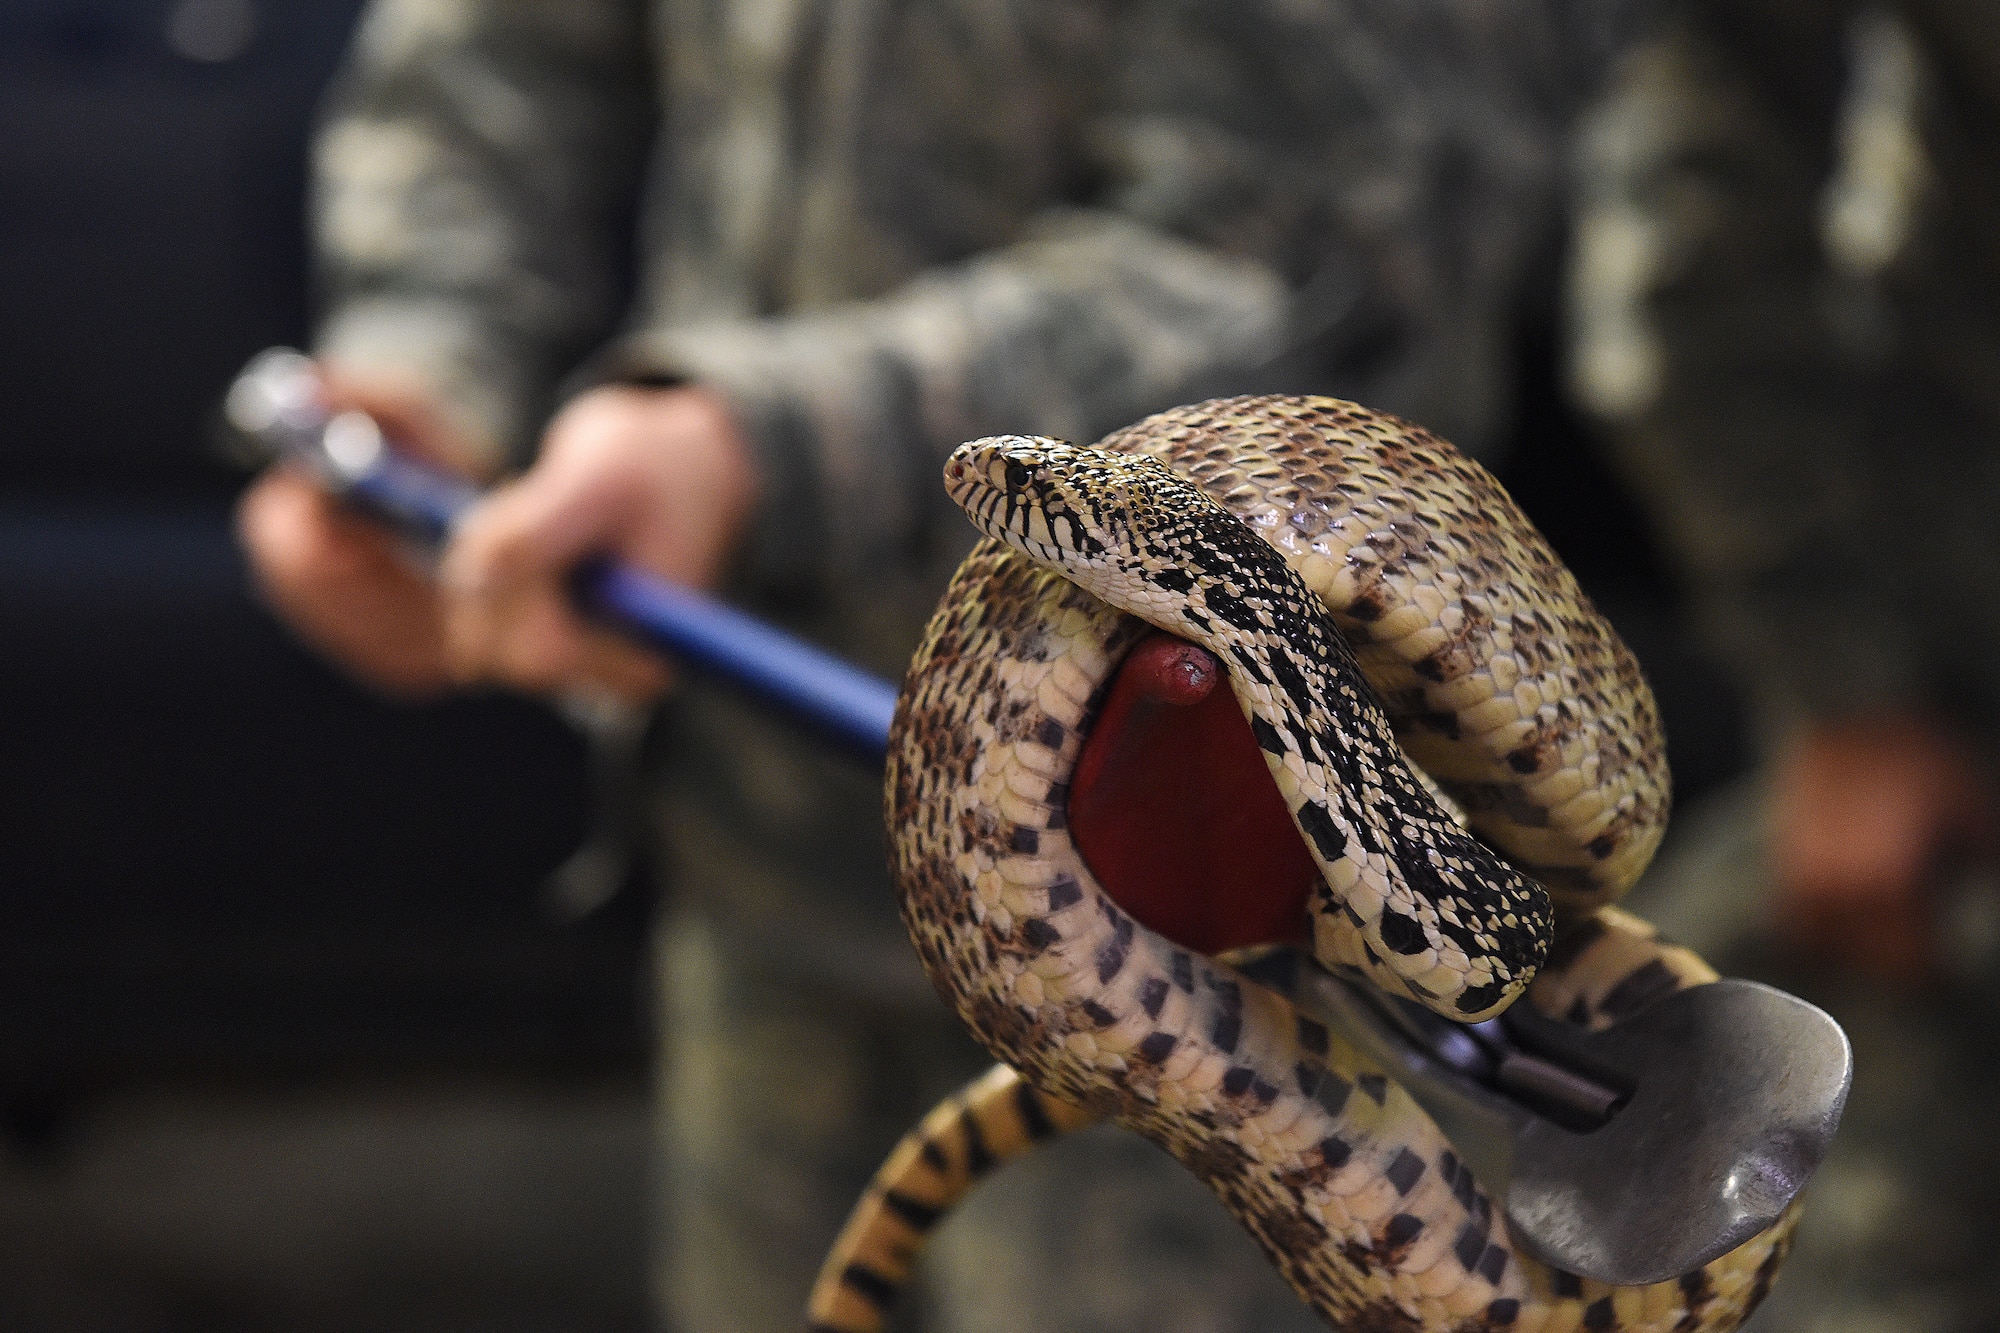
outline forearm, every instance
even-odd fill
[[[618,305],[619,255],[629,231],[630,203],[651,115],[638,7],[621,0],[553,6],[518,0],[480,0],[442,13],[418,0],[380,0],[368,13],[337,87],[313,158],[312,232],[326,312],[319,340],[320,352],[362,373],[387,373],[426,384],[485,449],[517,457],[546,414],[555,381],[608,325]]]

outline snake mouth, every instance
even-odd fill
[[[1306,902],[1319,875],[1216,658],[1197,646],[1157,630],[1139,641],[1120,664],[1106,689],[1072,775],[1067,818],[1077,849],[1106,892],[1136,920],[1183,946],[1210,955],[1256,944],[1306,942],[1310,937]]]

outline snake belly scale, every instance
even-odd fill
[[[1177,945],[1136,923],[1099,887],[1066,832],[1067,783],[1104,684],[1150,622],[1216,652],[1325,881],[1313,897],[1315,955],[1458,1019],[1500,1010],[1550,961],[1529,1002],[1584,1022],[1611,1021],[1620,979],[1647,974],[1670,989],[1714,976],[1604,904],[1638,875],[1661,835],[1669,797],[1657,714],[1634,661],[1487,473],[1420,429],[1333,399],[1255,398],[1212,402],[1153,416],[1087,450],[1022,436],[975,442],[955,453],[946,482],[989,537],[959,570],[911,665],[891,739],[886,805],[903,915],[929,974],[975,1034],[1031,1088],[998,1074],[931,1118],[883,1172],[822,1278],[812,1317],[824,1328],[873,1328],[929,1223],[993,1160],[996,1136],[1022,1149],[1047,1133],[1106,1115],[1156,1141],[1208,1183],[1310,1305],[1336,1327],[1362,1329],[1718,1329],[1735,1327],[1767,1289],[1796,1215],[1682,1281],[1615,1289],[1550,1270],[1515,1247],[1499,1212],[1426,1115],[1397,1085],[1271,985]],[[972,1135],[982,1160],[951,1168],[950,1134]],[[1475,839],[1431,795],[1432,780],[1464,813]]]

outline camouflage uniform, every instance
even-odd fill
[[[1215,392],[1283,388],[1341,393],[1416,418],[1477,450],[1507,424],[1511,318],[1522,280],[1554,234],[1562,127],[1615,39],[1612,7],[1555,0],[1351,0],[1307,6],[1259,0],[657,0],[653,3],[385,0],[367,18],[318,151],[317,233],[331,305],[320,346],[352,362],[417,369],[497,454],[525,447],[579,357],[590,380],[702,381],[727,395],[760,455],[771,489],[734,576],[731,597],[886,675],[897,675],[970,533],[937,482],[943,454],[963,438],[1010,429],[1089,440],[1148,411]],[[791,1328],[815,1265],[870,1169],[930,1101],[982,1064],[919,976],[884,880],[877,782],[726,700],[693,690],[676,706],[662,784],[675,896],[661,932],[663,1213],[659,1290],[685,1330]],[[1242,1237],[1162,1155],[1101,1130],[1008,1174],[942,1233],[925,1306],[952,1328],[1277,1330],[1311,1323]],[[637,297],[614,335],[634,207]]]
[[[2000,486],[2000,317],[2000,28],[1977,0],[1913,3],[1902,25],[1826,0],[1767,0],[1703,11],[1636,53],[1585,133],[1573,289],[1576,390],[1605,420],[1721,639],[1775,713],[1825,714],[1901,705],[1947,710],[1990,741],[2000,723],[2000,614],[1992,571],[2000,565],[2000,528],[1990,517]]]
[[[2000,24],[1979,0],[1915,0],[1888,10],[1823,0],[1715,1],[1628,55],[1612,90],[1582,128],[1571,301],[1574,387],[1597,413],[1686,577],[1712,639],[1753,688],[1759,725],[1773,735],[1804,719],[1910,708],[1946,719],[1990,749],[2000,737],[2000,450]],[[1758,1325],[1764,1329],[1983,1329],[2000,1324],[2000,1286],[1977,1243],[2000,1200],[2000,1148],[1992,1135],[1991,998],[1946,992],[1901,999],[1785,961],[1764,930],[1758,796],[1746,786],[1709,811],[1685,813],[1638,905],[1728,971],[1767,975],[1830,1008],[1855,1038],[1858,1076],[1847,1119],[1786,1275]]]

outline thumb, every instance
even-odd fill
[[[319,362],[322,399],[330,412],[357,410],[371,416],[398,451],[482,482],[497,476],[502,452],[496,442],[480,437],[455,418],[439,395],[414,375],[401,371],[347,365],[331,359]]]
[[[550,455],[513,482],[500,486],[462,518],[440,564],[440,575],[451,588],[470,591],[559,576],[580,561],[611,546],[617,534],[631,519],[634,492],[614,468],[569,466],[562,457]]]

